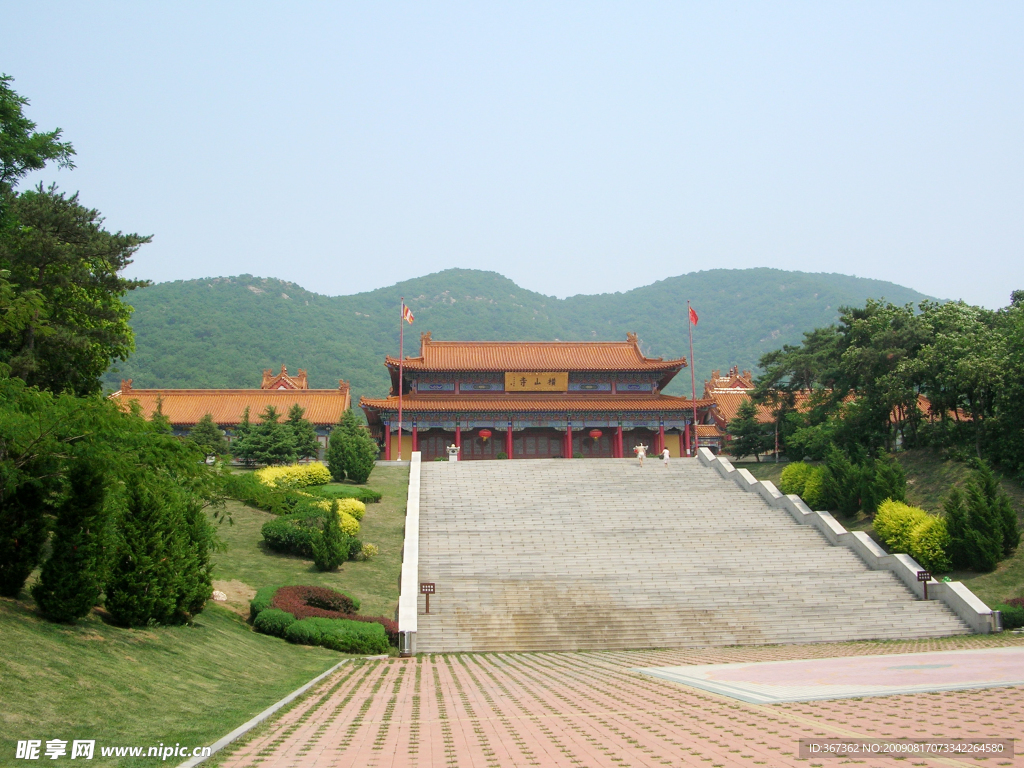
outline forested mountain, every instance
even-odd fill
[[[922,301],[925,295],[891,283],[837,274],[792,272],[761,268],[741,270],[710,270],[674,277],[623,293],[574,296],[562,300],[525,290],[498,273],[454,268],[361,294],[331,297],[313,293],[293,283],[247,275],[165,283],[133,291],[128,298],[136,309],[131,321],[136,335],[137,353],[106,375],[105,384],[116,389],[121,378],[133,378],[135,387],[256,387],[264,368],[308,369],[311,387],[334,387],[340,377],[351,381],[354,394],[385,395],[389,383],[383,363],[385,354],[397,355],[399,304],[402,295],[415,314],[415,324],[406,328],[406,354],[418,354],[420,331],[431,331],[436,340],[621,340],[628,331],[636,331],[648,356],[689,356],[686,317],[687,298],[700,316],[693,338],[699,391],[712,369],[735,365],[753,369],[759,356],[786,343],[800,343],[804,331],[835,322],[840,305],[863,305],[868,298],[884,298],[897,304]],[[689,393],[689,376],[682,375],[667,390],[672,394]]]

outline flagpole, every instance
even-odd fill
[[[687,313],[690,355],[691,380],[692,388],[692,396],[691,400],[692,406],[693,430],[693,455],[697,455],[697,451],[699,446],[699,441],[697,431],[697,416],[695,386],[695,375],[693,353],[692,328],[692,311],[689,299],[687,302]]]
[[[404,353],[404,334],[405,314],[404,295],[401,299],[400,318],[400,347],[398,393],[399,400],[398,415],[398,461],[402,461],[402,427],[403,405],[403,375]]]

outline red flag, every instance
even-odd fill
[[[698,316],[694,309],[693,310],[692,306],[688,308],[689,314],[689,319],[693,326],[698,325]]]
[[[402,316],[403,320],[404,320],[410,324],[412,324],[414,320],[413,314],[411,310],[408,306],[403,304]]]

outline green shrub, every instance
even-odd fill
[[[307,618],[290,624],[285,631],[285,637],[288,641],[296,644],[311,645],[320,645],[323,635],[319,622],[333,621],[329,619]]]
[[[356,484],[366,483],[374,468],[380,452],[377,444],[364,429],[359,429],[355,434],[349,437],[345,443],[344,468],[348,480]]]
[[[942,573],[950,571],[952,567],[949,555],[950,537],[944,519],[938,516],[928,515],[925,519],[916,524],[910,532],[910,544],[908,553],[927,570],[936,573]]]
[[[276,585],[259,589],[254,597],[250,602],[250,621],[254,621],[258,614],[269,608],[273,599],[275,592],[280,588]]]
[[[312,539],[312,548],[315,567],[322,572],[333,571],[349,558],[349,549],[353,537],[348,536],[342,531],[339,520],[338,508],[339,500],[333,499],[331,511],[324,517],[321,535]]]
[[[248,505],[278,515],[288,514],[307,499],[300,492],[293,490],[272,488],[264,484],[252,473],[232,474],[226,479],[224,488],[227,495]]]
[[[998,610],[1002,612],[1002,621],[1004,630],[1009,630],[1024,627],[1024,606],[1017,606],[1006,604],[993,605],[993,610]]]
[[[825,508],[825,497],[823,485],[824,468],[819,466],[810,468],[805,481],[803,494],[800,496],[806,505],[813,510],[821,510]]]
[[[806,481],[811,471],[811,466],[803,462],[793,462],[786,466],[782,471],[779,483],[779,490],[786,495],[793,494],[799,496],[803,495]]]
[[[383,654],[388,652],[389,644],[385,628],[380,624],[341,619],[314,617],[301,620],[290,625],[286,632],[286,639],[297,644],[318,645],[342,652],[357,654]]]
[[[885,500],[880,504],[873,523],[875,531],[891,550],[902,553],[910,553],[912,542],[911,534],[914,528],[928,519],[930,515],[922,509],[910,506],[901,502],[890,500]]]
[[[889,499],[902,502],[906,502],[906,477],[902,466],[894,459],[886,457],[876,459],[873,464],[865,469],[864,486],[862,501],[862,510],[869,514],[874,514],[879,506],[884,500]]]
[[[252,474],[263,484],[280,490],[289,489],[295,489],[323,485],[331,481],[331,473],[325,465],[319,462],[312,462],[307,464],[295,464],[287,466],[271,466],[256,471]]]
[[[822,491],[824,507],[849,516],[855,515],[861,509],[861,493],[863,485],[863,472],[860,466],[852,462],[846,452],[833,446],[828,452],[822,478]]]
[[[262,527],[261,532],[268,548],[274,551],[310,558],[314,557],[314,544],[321,536],[326,518],[332,513],[327,510],[307,501],[294,512],[267,522]],[[342,530],[344,539],[343,550],[348,551],[351,547],[351,535]],[[358,526],[353,520],[351,525]]]
[[[285,638],[289,627],[296,623],[295,617],[291,614],[285,611],[274,608],[269,608],[259,612],[253,623],[255,630],[261,633],[278,637]]]
[[[496,459],[501,460],[506,460],[509,458],[507,453],[503,451],[502,451],[498,453],[497,453],[495,457]],[[442,457],[437,457],[440,458]]]
[[[305,489],[306,492],[325,498],[337,498],[341,499],[352,498],[359,500],[365,504],[378,503],[382,497],[381,493],[370,488],[344,485],[324,485]]]

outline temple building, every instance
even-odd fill
[[[503,458],[606,457],[633,456],[633,447],[644,443],[653,454],[668,446],[672,456],[688,455],[694,450],[693,435],[694,404],[699,425],[710,421],[710,399],[696,401],[660,393],[687,364],[686,359],[647,358],[641,351],[636,334],[628,334],[625,342],[464,342],[432,340],[430,333],[423,333],[419,356],[385,359],[392,380],[391,395],[382,399],[360,398],[372,434],[384,445],[384,459],[408,458],[412,451],[421,451],[424,461],[446,456],[447,445],[460,446],[462,460]],[[398,433],[400,387],[402,394],[401,444]]]
[[[127,408],[131,402],[138,402],[142,415],[149,419],[159,409],[169,420],[176,434],[186,434],[207,412],[231,441],[233,429],[242,422],[244,411],[248,406],[251,422],[257,423],[268,404],[274,407],[284,421],[293,405],[298,404],[304,411],[304,417],[315,426],[320,443],[325,447],[331,427],[339,422],[342,415],[351,405],[350,387],[347,381],[339,381],[338,389],[309,389],[307,371],[301,369],[292,377],[283,365],[279,373],[263,370],[261,386],[257,389],[133,389],[131,379],[123,380],[120,389],[109,396]]]

